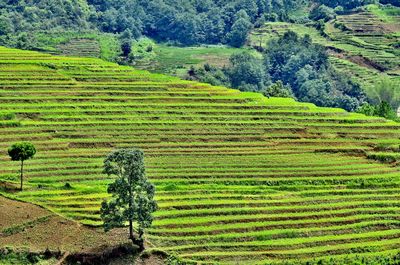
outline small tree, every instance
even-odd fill
[[[12,161],[21,161],[20,176],[20,189],[22,192],[23,188],[23,173],[24,161],[34,157],[35,153],[36,155],[36,150],[33,144],[28,142],[23,142],[19,143],[15,143],[8,149],[8,153],[11,158]]]
[[[294,96],[290,88],[290,87],[285,86],[282,82],[283,81],[277,81],[277,82],[273,84],[261,92],[267,97],[275,97],[290,98],[294,98]]]
[[[155,187],[150,183],[145,175],[144,156],[142,151],[135,149],[122,149],[113,152],[108,155],[104,162],[104,173],[110,176],[112,175],[116,176],[115,181],[108,186],[108,193],[112,194],[112,199],[103,202],[101,208],[101,217],[104,222],[104,227],[105,231],[118,227],[123,227],[128,221],[129,225],[129,238],[143,250],[144,246],[143,236],[145,229],[151,226],[153,220],[152,213],[156,210],[157,205],[154,199]],[[138,239],[135,238],[133,232],[133,225],[135,222],[138,227]]]

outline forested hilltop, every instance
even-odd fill
[[[204,1],[196,0],[189,1],[179,0],[159,0],[155,1],[137,0],[120,1],[112,0],[77,0],[61,1],[57,0],[23,1],[11,1],[1,4],[1,26],[0,33],[12,37],[21,32],[29,32],[33,30],[60,30],[97,28],[102,31],[113,33],[123,33],[127,36],[137,38],[143,35],[162,41],[175,41],[185,45],[204,43],[228,43],[235,46],[242,46],[246,37],[246,31],[250,31],[251,27],[260,19],[289,20],[292,12],[306,5],[305,1],[284,0],[261,1],[257,0],[243,1],[230,1],[226,0],[218,1],[208,0]],[[16,46],[21,45],[24,35],[16,37]],[[10,40],[3,39],[3,43],[11,44]]]
[[[170,74],[170,68],[183,78],[250,91],[260,92],[267,96],[291,97],[301,101],[314,103],[320,106],[339,107],[351,111],[360,111],[369,115],[378,115],[395,120],[400,97],[395,90],[399,81],[399,65],[398,61],[400,0],[248,0],[189,0],[129,0],[125,1],[107,0],[76,0],[62,1],[58,0],[18,1],[9,0],[0,2],[0,45],[25,49],[38,50],[58,54],[97,57],[142,68]],[[232,48],[218,48],[195,51],[182,48],[197,45],[218,45],[222,44]],[[196,65],[196,59],[207,64]]]
[[[185,45],[190,45],[204,43],[210,44],[225,43],[234,46],[242,46],[246,39],[247,33],[255,26],[260,25],[266,21],[309,21],[309,13],[313,8],[319,12],[320,7],[315,7],[315,3],[324,5],[322,13],[330,12],[327,6],[337,10],[352,9],[371,3],[378,2],[378,0],[337,0],[333,1],[321,0],[314,1],[308,0],[234,0],[158,0],[154,1],[140,0],[128,0],[124,1],[110,0],[70,0],[66,1],[56,0],[25,0],[21,1],[11,0],[2,0],[0,4],[0,26],[1,44],[23,48],[35,47],[35,31],[54,31],[98,29],[103,32],[116,33],[124,33],[124,37],[137,38],[147,36],[160,41],[173,41]],[[380,0],[381,3],[400,6],[399,0]]]

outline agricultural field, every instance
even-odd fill
[[[132,42],[132,56],[135,58],[126,63],[133,65],[135,68],[160,73],[183,77],[187,75],[187,71],[193,66],[201,66],[207,63],[215,66],[222,67],[229,64],[229,59],[232,54],[245,50],[248,50],[259,56],[256,51],[246,48],[234,48],[223,45],[206,45],[187,47],[182,47],[161,43],[157,43],[147,38],[143,38],[140,40]],[[87,32],[87,33],[68,32],[64,33],[37,33],[38,45],[37,49],[53,55],[99,58],[109,61],[116,61],[121,59],[121,50],[118,35],[102,33]],[[147,50],[149,46],[151,50]]]
[[[347,73],[371,95],[377,82],[382,79],[390,79],[396,82],[400,82],[400,65],[399,58],[400,54],[397,46],[400,41],[400,13],[398,8],[380,7],[371,4],[362,11],[346,15],[340,15],[335,19],[325,24],[324,34],[309,25],[278,22],[274,22],[266,23],[265,26],[253,31],[249,38],[249,46],[265,46],[268,40],[282,36],[286,31],[291,30],[302,36],[309,34],[314,42],[326,47],[330,53],[332,63],[337,70]]]
[[[109,61],[115,61],[120,55],[121,51],[119,41],[116,35],[112,34],[87,31],[88,32],[70,32],[40,32],[35,34],[37,41],[37,49],[50,54],[57,55],[83,57],[100,58]]]
[[[207,63],[219,67],[227,66],[229,63],[229,58],[235,53],[245,50],[244,48],[233,48],[221,45],[213,45],[189,47],[180,47],[163,44],[157,44],[153,43],[153,49],[152,56],[146,55],[135,62],[134,66],[140,69],[147,70],[158,73],[162,73],[182,77],[186,76],[189,69],[193,66],[201,66]]]
[[[0,184],[17,185],[19,164],[8,159],[7,148],[14,142],[31,141],[39,151],[35,158],[26,162],[26,185],[23,192],[9,192],[3,189],[0,194],[9,198],[39,205],[63,217],[94,227],[102,225],[99,214],[100,204],[107,197],[106,186],[112,180],[102,173],[102,163],[106,154],[116,148],[135,147],[143,149],[146,155],[147,174],[156,187],[156,198],[159,206],[153,226],[146,235],[150,248],[165,251],[185,261],[200,264],[278,264],[293,261],[301,262],[336,259],[340,261],[345,259],[389,257],[398,253],[400,246],[400,172],[398,167],[400,136],[400,124],[380,118],[345,112],[341,109],[323,108],[282,98],[267,98],[255,93],[242,93],[235,90],[182,80],[114,64],[99,59],[64,57],[0,47]]]

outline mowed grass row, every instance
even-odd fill
[[[99,59],[58,57],[0,47],[0,113],[12,114],[19,123],[18,127],[0,125],[0,180],[18,184],[18,164],[9,160],[6,150],[8,146],[17,141],[32,141],[38,149],[36,157],[26,163],[26,190],[9,196],[41,205],[68,218],[90,225],[101,225],[99,213],[100,203],[109,197],[105,187],[113,180],[102,173],[102,162],[106,154],[117,147],[140,147],[145,151],[147,174],[156,186],[159,209],[155,214],[156,219],[147,236],[156,247],[175,253],[183,259],[208,263],[219,262],[228,264],[245,263],[280,262],[286,259],[309,259],[351,255],[356,251],[362,255],[369,255],[392,252],[399,243],[400,172],[397,167],[366,159],[366,153],[375,152],[379,144],[394,145],[399,144],[400,128],[398,124],[383,119],[348,113],[339,109],[319,108],[311,104],[298,103],[291,99],[265,98],[259,94],[238,92],[230,89],[191,82],[103,62]]]

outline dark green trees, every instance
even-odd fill
[[[262,59],[248,52],[244,52],[232,55],[230,60],[231,64],[221,70],[216,70],[211,67],[205,67],[199,70],[193,69],[189,72],[189,79],[218,85],[220,84],[245,91],[261,92],[268,96],[293,97],[303,102],[312,102],[319,106],[338,107],[351,111],[357,110],[365,101],[366,97],[360,86],[351,81],[347,76],[336,71],[331,65],[328,59],[328,55],[324,47],[313,43],[309,35],[301,37],[294,32],[289,31],[278,39],[274,39],[268,42]]]
[[[20,142],[22,143],[16,143],[11,146],[8,150],[9,155],[13,161],[21,161],[20,176],[20,189],[22,192],[23,188],[23,173],[24,161],[34,157],[33,156],[36,154],[36,149],[32,143],[24,142]]]
[[[240,47],[244,45],[247,39],[247,37],[252,27],[252,24],[250,18],[246,12],[247,11],[241,10],[236,14],[235,19],[235,21],[232,26],[231,30],[228,35],[228,42],[231,46],[236,47]]]
[[[244,52],[232,55],[230,59],[231,67],[225,70],[231,82],[230,87],[237,88],[243,91],[258,91],[262,90],[269,81],[269,77],[262,63],[261,59],[256,58],[248,52]]]
[[[345,8],[346,9],[351,9],[356,8],[363,5],[369,4],[374,2],[374,0],[318,0],[320,3],[330,7],[334,7],[341,6]]]
[[[270,86],[261,92],[267,97],[275,97],[290,98],[294,98],[294,96],[292,93],[291,88],[283,85],[282,81],[278,81]]]
[[[144,242],[143,237],[145,229],[151,226],[153,220],[152,213],[156,210],[157,206],[154,198],[155,188],[148,180],[145,175],[144,155],[142,151],[135,149],[124,149],[111,152],[104,161],[104,172],[110,176],[116,176],[115,181],[108,186],[108,193],[112,194],[112,198],[108,201],[103,202],[101,208],[101,217],[104,222],[104,229],[107,231],[116,227],[123,227],[127,222],[129,225],[129,238],[143,250],[144,248]],[[134,223],[138,226],[138,238],[134,238],[133,227]]]

